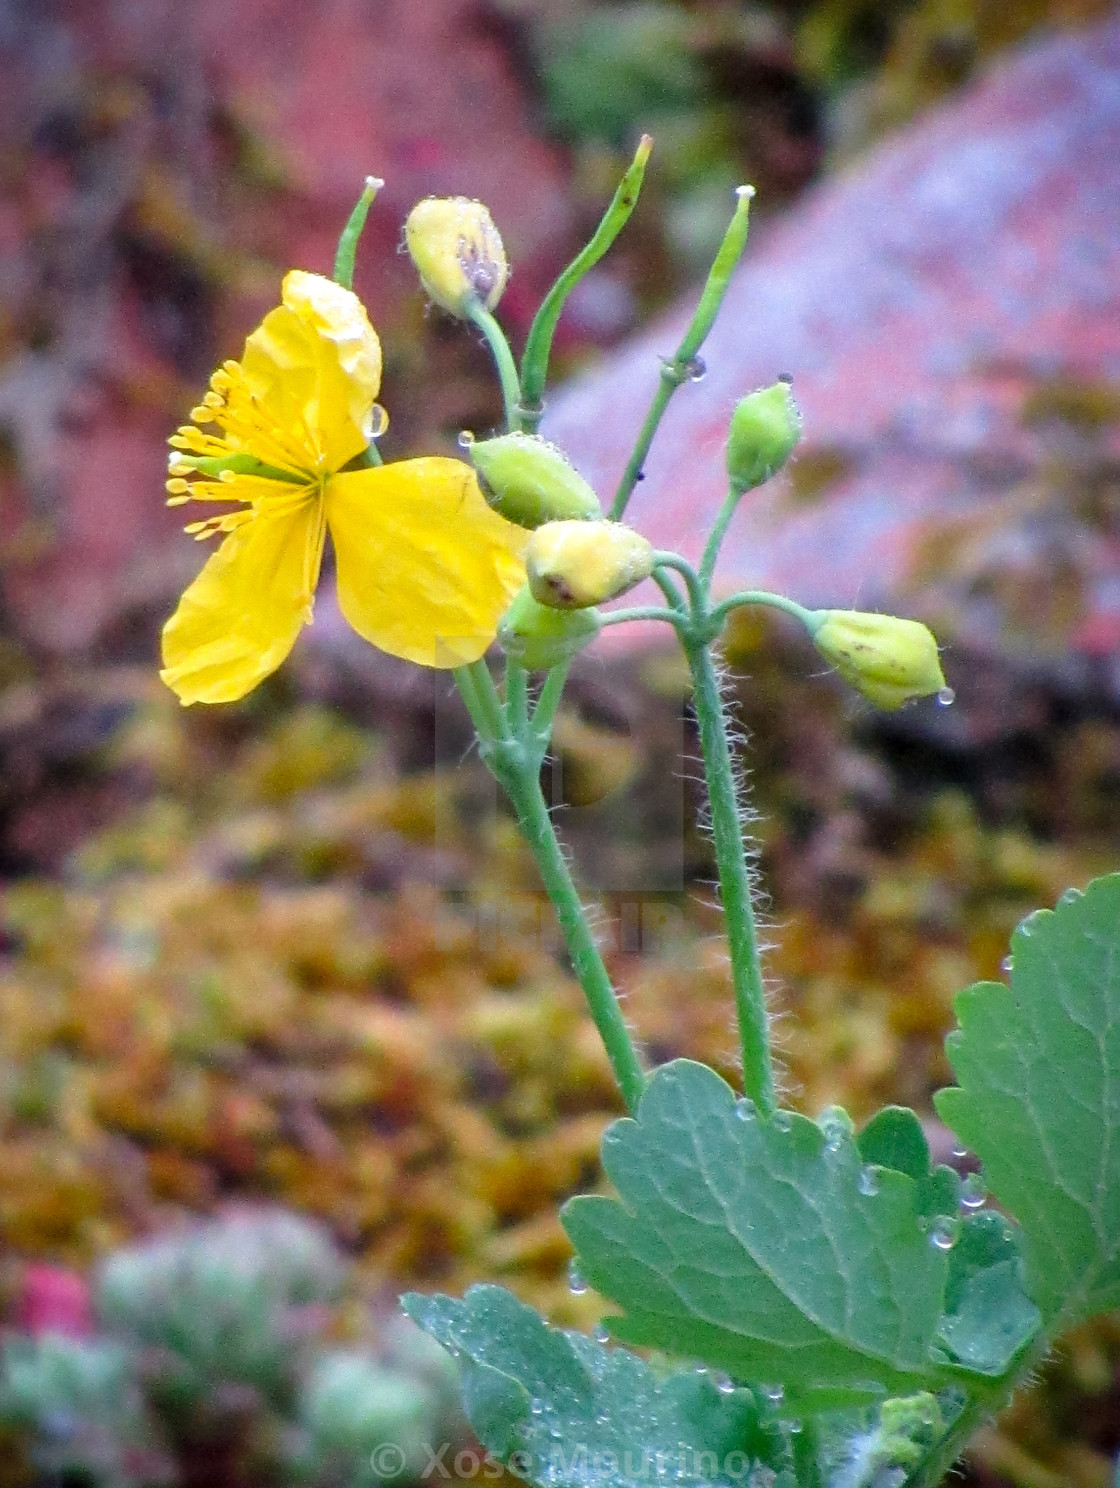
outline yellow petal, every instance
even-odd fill
[[[284,279],[282,305],[269,313],[247,340],[241,364],[246,382],[267,421],[304,443],[308,453],[307,468],[323,472],[337,470],[365,447],[370,436],[372,407],[381,381],[381,346],[360,301],[352,292],[320,276],[293,270]]]
[[[225,539],[184,594],[178,608],[164,628],[162,642],[164,669],[160,675],[185,704],[231,702],[242,697],[284,662],[302,626],[310,620],[313,593],[320,566],[324,536],[322,501],[310,491],[302,499],[275,506],[261,505]]]
[[[527,534],[492,511],[483,498],[472,470],[461,461],[433,456],[335,476],[327,485],[325,496],[327,520],[336,551],[340,609],[354,629],[378,648],[422,665],[447,669],[477,660],[493,640],[499,619],[525,579],[522,553]]]

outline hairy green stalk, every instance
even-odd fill
[[[505,702],[500,699],[484,661],[455,670],[455,679],[478,732],[481,756],[509,798],[563,932],[575,974],[579,980],[627,1107],[635,1111],[645,1086],[645,1074],[561,848],[540,783],[540,772],[549,744],[552,723],[562,690],[566,668],[558,667],[548,675],[535,709],[530,710],[526,672],[512,663],[507,668]]]
[[[693,682],[693,698],[709,795],[712,834],[727,932],[741,1046],[744,1090],[764,1116],[773,1113],[776,1103],[767,1010],[745,842],[739,815],[739,803],[724,708],[715,667],[708,645],[694,632],[681,635]]]

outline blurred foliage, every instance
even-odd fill
[[[87,1324],[12,1333],[0,1353],[0,1431],[7,1439],[0,1475],[3,1488],[64,1484],[91,1488],[262,1488],[267,1483],[303,1488],[375,1488],[381,1481],[416,1482],[427,1460],[426,1446],[465,1441],[454,1368],[448,1356],[400,1318],[391,1319],[374,1340],[367,1309],[343,1291],[347,1268],[324,1228],[278,1209],[243,1207],[161,1239],[114,1252],[105,1260],[92,1288],[99,1329]],[[40,1267],[31,1288],[73,1287],[69,1275]],[[380,1476],[374,1467],[374,1450],[387,1442],[395,1454]]]

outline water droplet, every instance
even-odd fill
[[[716,1373],[713,1377],[713,1382],[717,1390],[722,1394],[730,1394],[736,1389],[735,1384],[729,1375],[725,1373]]]
[[[968,1210],[976,1210],[983,1206],[987,1197],[987,1191],[980,1177],[974,1172],[965,1177],[961,1187],[959,1200],[962,1207]]]
[[[968,1149],[960,1146],[956,1146],[951,1149],[951,1156],[956,1160],[960,1160],[966,1158],[969,1154]]]
[[[588,1283],[581,1272],[575,1259],[569,1263],[568,1274],[568,1283],[570,1292],[574,1295],[582,1295],[588,1291]]]
[[[1000,969],[1005,973],[1010,974],[1013,969],[1013,957],[1007,954],[1002,960],[1000,964]]]
[[[773,1404],[780,1404],[784,1398],[785,1392],[783,1384],[773,1384],[771,1385],[762,1385],[759,1387],[763,1396]]]
[[[371,410],[369,436],[372,440],[376,440],[382,436],[388,427],[389,419],[387,411],[379,405],[374,404]]]
[[[799,1434],[803,1429],[803,1422],[798,1418],[788,1418],[783,1420],[779,1423],[781,1428],[791,1435]]]
[[[858,1187],[861,1194],[867,1197],[875,1196],[879,1190],[879,1179],[876,1169],[870,1165],[862,1167],[858,1181]]]
[[[954,690],[950,687],[944,687],[937,692],[937,701],[940,706],[949,706],[955,702],[956,695]]]
[[[1033,933],[1032,916],[1020,924],[1017,933],[1024,937],[1030,937]]]
[[[592,1335],[595,1341],[601,1345],[607,1344],[610,1339],[610,1334],[608,1329],[600,1323],[594,1329]]]
[[[1077,903],[1083,896],[1082,891],[1076,888],[1069,888],[1060,895],[1058,902],[1059,905],[1071,905]]]
[[[959,1231],[959,1220],[954,1216],[941,1215],[936,1217],[930,1228],[928,1237],[931,1245],[942,1251],[948,1251],[954,1246],[957,1240]]]
[[[535,1397],[530,1401],[530,1411],[533,1416],[540,1416],[543,1412],[543,1402],[539,1399]]]
[[[697,1364],[695,1367],[695,1373],[699,1376],[706,1376],[708,1373],[708,1367],[702,1364]]]
[[[832,1106],[824,1109],[818,1118],[818,1124],[825,1138],[825,1150],[833,1154],[841,1149],[847,1137],[851,1135],[853,1127],[850,1117],[841,1107]]]
[[[743,1096],[735,1102],[735,1114],[738,1119],[744,1121],[753,1121],[757,1115],[757,1109],[753,1100]]]
[[[701,356],[693,356],[685,366],[685,370],[690,381],[697,383],[703,380],[707,372],[707,364]]]
[[[773,1115],[772,1120],[772,1124],[777,1131],[785,1133],[790,1131],[792,1126],[792,1116],[790,1112],[782,1110],[776,1110]]]
[[[471,430],[464,430],[459,433],[457,440],[458,446],[468,451],[475,442],[475,436]]]

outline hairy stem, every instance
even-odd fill
[[[744,1092],[754,1101],[762,1115],[770,1115],[776,1107],[767,1012],[756,925],[725,712],[710,651],[699,636],[685,634],[682,639],[693,680],[694,700],[710,803],[712,833],[726,924],[742,1054]]]
[[[506,769],[496,761],[495,772],[517,812],[520,829],[532,852],[547,893],[555,909],[571,959],[627,1107],[634,1112],[645,1087],[645,1075],[554,830],[551,817],[540,786],[537,766],[530,763]]]

